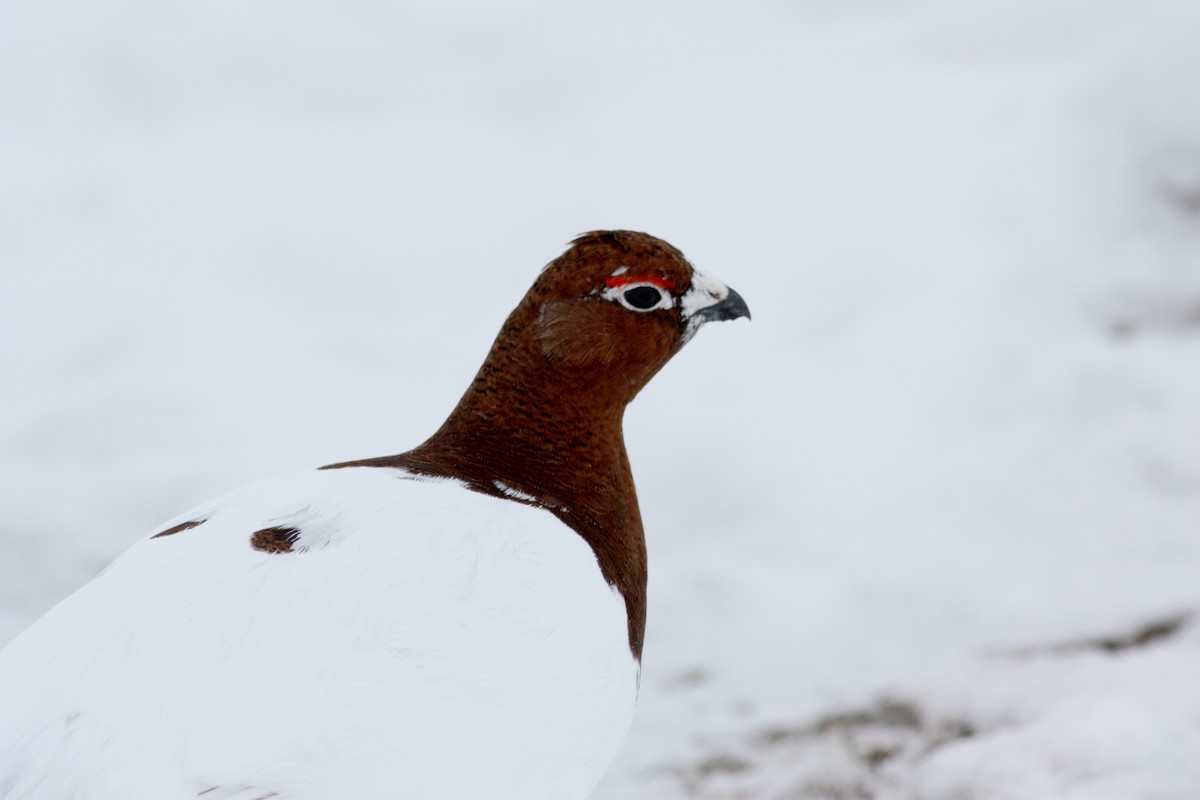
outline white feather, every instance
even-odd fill
[[[419,481],[396,469],[352,468],[299,473],[251,485],[172,521],[208,520],[202,525],[168,536],[144,539],[0,653],[0,796],[8,800],[183,798],[317,798],[576,798],[589,792],[617,751],[630,723],[638,670],[629,650],[624,601],[603,579],[590,546],[548,512],[467,490],[451,481]],[[250,548],[251,533],[270,526],[294,526],[303,532],[290,553],[265,553]]]

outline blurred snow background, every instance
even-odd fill
[[[1200,4],[1187,0],[1010,2],[464,3],[420,6],[369,0],[240,3],[18,0],[0,8],[0,637],[2,644],[160,521],[229,488],[272,473],[409,448],[434,429],[468,383],[500,323],[542,266],[581,230],[625,226],[663,236],[748,298],[755,321],[707,329],[630,408],[626,427],[652,550],[651,609],[638,719],[599,798],[1180,798],[1200,797],[1200,531]]]

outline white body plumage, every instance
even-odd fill
[[[330,798],[579,798],[589,793],[619,748],[632,716],[639,668],[630,651],[624,599],[603,579],[594,552],[580,536],[544,510],[470,491],[453,481],[426,481],[396,469],[358,467],[298,473],[250,485],[161,526],[205,519],[202,525],[167,536],[147,537],[0,653],[0,799],[15,800]],[[269,554],[250,547],[251,533],[272,526],[300,530],[291,552]]]

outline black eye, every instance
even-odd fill
[[[626,291],[623,296],[626,302],[633,307],[642,310],[648,310],[653,308],[661,302],[662,296],[659,290],[651,286],[647,286],[643,285],[632,288]]]

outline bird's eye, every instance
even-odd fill
[[[662,293],[658,288],[647,285],[641,285],[625,290],[622,296],[627,305],[638,310],[650,310],[658,306],[662,299]]]
[[[673,308],[675,300],[670,282],[663,278],[655,276],[647,276],[627,275],[623,272],[609,278],[606,282],[606,287],[601,293],[604,298],[614,302],[628,310],[638,312],[646,312]]]

